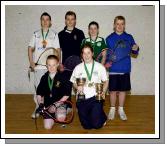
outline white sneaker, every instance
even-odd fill
[[[127,117],[123,109],[123,107],[119,107],[118,112],[119,115],[121,120],[127,120]]]
[[[37,118],[41,115],[38,113],[37,114],[36,112],[36,109],[35,109],[31,116],[33,119]],[[36,114],[36,115],[35,116],[35,112]]]
[[[108,119],[113,120],[115,117],[115,107],[110,107],[110,110],[108,115]]]

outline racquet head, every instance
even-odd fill
[[[44,116],[42,117],[47,117],[52,118],[55,122],[60,123],[64,123],[66,124],[71,123],[74,117],[74,106],[72,102],[67,100],[65,101],[59,101],[54,103],[46,108],[45,107],[40,110],[40,114]],[[50,109],[53,108],[55,109],[55,112],[53,113],[50,112]],[[64,118],[61,118],[62,117]]]
[[[65,60],[64,65],[64,69],[69,71],[73,71],[76,66],[82,62],[79,56],[73,55],[69,57]]]
[[[52,48],[46,48],[40,55],[36,63],[34,64],[37,65],[46,66],[46,60],[49,55],[57,55],[58,57],[58,51],[54,48],[50,47]]]
[[[115,57],[113,54],[113,51],[109,49],[103,49],[99,54],[96,59],[97,62],[101,63],[103,57],[105,56],[106,60],[105,58],[105,62],[104,66],[107,68],[109,68],[112,64],[112,63]]]

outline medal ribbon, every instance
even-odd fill
[[[84,67],[89,81],[91,81],[92,76],[94,68],[94,60],[93,62],[91,72],[91,73],[90,75],[87,67],[85,63],[84,61]]]
[[[54,80],[52,80],[48,75],[48,85],[51,92],[52,89]]]
[[[44,37],[43,28],[42,30],[42,34],[43,40],[46,40],[47,37],[49,32],[49,28],[48,30],[45,36]]]

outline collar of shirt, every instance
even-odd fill
[[[55,76],[57,72],[53,73],[49,73],[50,78],[53,79]]]
[[[68,30],[66,25],[64,28],[65,33],[66,32],[71,33],[75,32],[76,28],[74,26],[73,30]]]

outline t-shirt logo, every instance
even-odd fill
[[[74,35],[74,40],[77,40],[77,35]]]
[[[116,44],[116,48],[126,48],[126,44],[124,40],[119,40]]]
[[[44,50],[44,48],[42,47],[38,47],[38,50]]]
[[[57,81],[55,85],[57,88],[60,87],[60,81]]]
[[[97,45],[99,48],[101,46],[101,42],[98,42]]]

